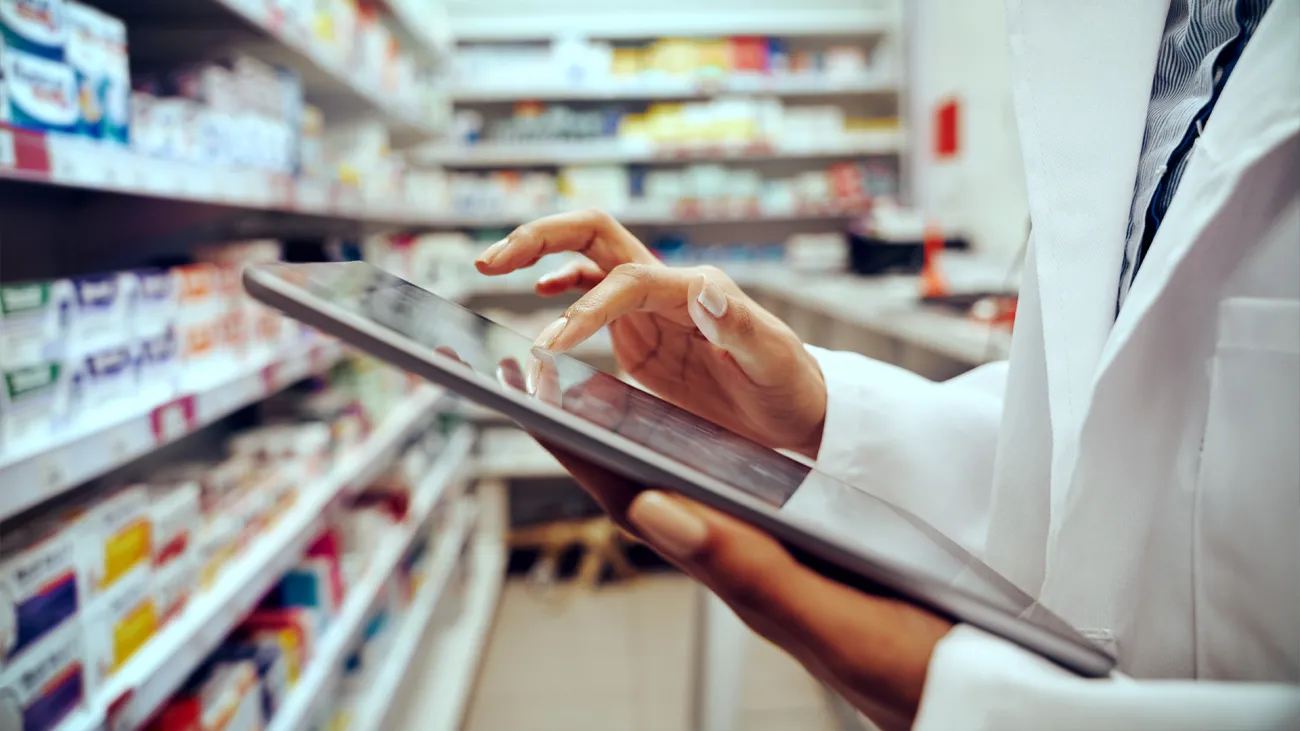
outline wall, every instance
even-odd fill
[[[968,232],[979,249],[999,258],[1013,259],[1023,246],[1027,230],[1028,211],[1022,165],[1010,97],[1009,66],[1003,0],[913,0],[907,3],[906,23],[910,33],[908,55],[911,129],[916,141],[912,156],[912,188],[917,205]],[[933,153],[933,109],[943,100],[955,97],[960,102],[959,155],[955,160],[935,160]]]

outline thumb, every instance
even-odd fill
[[[790,369],[790,346],[778,333],[767,327],[767,322],[746,297],[729,294],[710,274],[702,273],[691,281],[688,289],[687,310],[697,329],[714,346],[725,351],[754,383],[761,386],[774,385],[788,381]]]

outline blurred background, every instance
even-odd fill
[[[636,7],[572,0],[0,0],[0,731],[180,730],[759,731],[870,728],[837,697],[607,520],[538,446],[502,420],[252,303],[239,286],[240,268],[252,262],[366,259],[533,337],[571,301],[538,299],[533,280],[566,262],[555,256],[516,276],[487,280],[472,268],[474,256],[520,223],[558,211],[595,207],[614,214],[669,264],[716,264],[811,344],[857,351],[941,380],[1006,354],[1029,221],[1007,78],[1002,0],[662,0]],[[618,372],[604,332],[576,351],[587,362]]]

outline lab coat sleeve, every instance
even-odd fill
[[[808,346],[823,373],[827,389],[827,413],[816,468],[821,472],[917,515],[976,555],[982,555],[988,520],[993,468],[1006,376],[1006,363],[989,364],[946,382],[934,382],[903,369],[853,353],[830,351]]]
[[[931,660],[914,731],[1039,731],[1043,729],[1086,729],[1093,731],[1247,731],[1300,728],[1300,687],[1290,685],[1176,680],[1136,680],[1125,677],[1101,680],[1087,680],[1074,676],[1045,660],[1014,645],[969,626],[957,626],[939,643]]]

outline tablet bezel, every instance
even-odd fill
[[[1028,649],[1081,677],[1108,677],[1117,661],[1078,633],[1071,637],[1023,619],[977,595],[859,547],[850,547],[831,536],[818,535],[802,529],[772,506],[605,428],[563,410],[539,406],[533,397],[501,387],[473,370],[435,353],[416,341],[316,295],[276,274],[293,264],[267,264],[246,267],[242,281],[252,297],[362,350],[494,410],[563,447],[637,482],[673,490],[752,524],[779,540],[801,563],[830,579],[874,595],[903,599],[957,622],[969,624]],[[382,271],[361,261],[301,266],[366,266]]]

